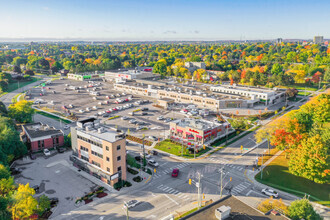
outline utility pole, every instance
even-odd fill
[[[126,202],[124,202],[124,204],[126,208],[126,216],[127,218],[125,219],[129,220],[129,214],[128,207]]]
[[[264,150],[264,152],[262,154],[262,158],[261,171],[261,180],[263,177],[263,157],[266,150]]]

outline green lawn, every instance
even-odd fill
[[[63,119],[61,119],[61,118],[47,113],[40,111],[37,110],[36,113],[42,115],[56,120],[59,121],[61,120],[61,122],[68,124],[72,123],[71,122],[71,121]]]
[[[182,145],[180,144],[173,143],[169,140],[164,140],[156,145],[155,148],[174,155],[178,156],[182,156]],[[194,158],[194,153],[190,153],[188,149],[184,148],[186,147],[184,145],[183,156],[185,158]],[[211,149],[207,147],[205,148],[207,149],[199,151],[198,154],[196,151],[196,158],[201,155],[209,151]]]
[[[310,92],[299,91],[298,94],[299,95],[303,96],[307,96],[311,94]]]
[[[285,153],[283,153],[271,162],[268,166],[264,168],[263,173],[263,178],[261,181],[261,173],[258,173],[255,178],[260,182],[270,186],[296,195],[300,197],[303,197],[305,193],[311,195],[310,199],[318,202],[325,205],[330,206],[330,184],[318,184],[311,181],[307,179],[293,175],[293,174],[289,173],[288,166],[288,161],[285,157]]]
[[[17,82],[11,83],[9,83],[7,92],[11,92],[17,89],[25,86],[32,83],[37,81],[41,79],[40,78],[32,77],[32,80],[31,81],[27,81],[21,82],[20,81],[19,86],[18,88],[18,84]]]

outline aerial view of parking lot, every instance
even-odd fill
[[[116,1],[106,0],[84,1],[5,1],[1,4],[0,65],[0,220],[159,220],[260,219],[273,220],[302,219],[311,220],[330,219],[329,186],[330,62],[329,15],[330,1],[226,1],[222,0],[166,1]]]

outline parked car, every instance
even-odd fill
[[[178,168],[174,168],[176,169],[173,169],[172,173],[172,177],[177,177],[179,173],[179,169]]]
[[[146,112],[142,112],[142,116],[148,115],[148,113]]]
[[[53,198],[49,198],[50,202],[50,206],[53,208],[54,207],[58,204],[59,200],[58,198],[54,197]]]
[[[64,153],[66,149],[64,147],[61,147],[57,148],[58,153]]]
[[[64,128],[64,130],[66,130],[70,128],[70,126],[66,125],[62,128]]]
[[[141,161],[142,159],[142,157],[140,156],[135,156],[135,160],[137,161]]]
[[[48,149],[44,149],[43,152],[45,156],[50,156],[51,154],[49,150]]]
[[[80,109],[79,111],[80,113],[84,113],[84,110]]]
[[[12,175],[16,175],[21,173],[22,171],[22,169],[14,167],[9,169],[11,170],[10,171]]]
[[[137,130],[141,130],[147,127],[142,126],[139,126],[135,129]]]
[[[157,141],[159,139],[157,137],[153,136],[149,136],[148,138],[154,141]]]
[[[36,190],[35,191],[35,193],[39,193],[39,186],[38,185],[34,185],[33,187],[32,185],[32,189]]]
[[[139,201],[135,200],[131,200],[127,202],[125,202],[124,207],[124,209],[128,208],[129,209],[134,207],[140,203]]]
[[[160,166],[159,165],[155,160],[151,159],[152,160],[148,160],[148,164],[151,166],[156,167]]]
[[[278,198],[278,196],[279,196],[277,192],[271,189],[267,188],[264,189],[263,188],[261,192],[266,195],[276,197],[274,198]]]
[[[145,154],[145,158],[151,160],[149,159],[153,159],[150,157],[152,156],[146,153]],[[140,153],[140,156],[143,157],[143,153]]]
[[[131,124],[136,124],[138,122],[134,119],[133,119],[128,122]]]
[[[152,150],[151,149],[148,153],[152,155],[158,155],[158,151]]]
[[[111,116],[107,113],[102,116],[105,118]]]
[[[164,122],[167,123],[173,120],[169,118],[166,118]]]
[[[158,119],[156,120],[162,120],[166,119],[162,116],[160,116],[156,118]]]
[[[148,111],[150,109],[146,108],[143,108],[140,110],[144,111]]]

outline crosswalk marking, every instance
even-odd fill
[[[242,182],[244,183],[241,183],[233,188],[232,190],[232,194],[236,195],[240,193],[249,187],[251,184],[246,182]]]
[[[187,195],[177,190],[170,187],[166,186],[162,184],[158,186],[157,187],[157,188],[168,194],[172,194],[172,195],[177,197],[185,201],[187,201],[191,199],[190,195]]]

